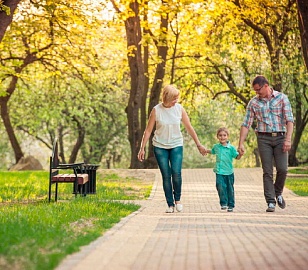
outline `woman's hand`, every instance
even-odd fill
[[[207,155],[208,151],[209,150],[205,150],[207,149],[202,145],[198,145],[197,147],[199,151],[203,156],[206,155]]]
[[[144,149],[140,149],[138,155],[137,154],[138,160],[142,162],[143,161],[145,156],[145,152]]]

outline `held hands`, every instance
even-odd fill
[[[236,158],[237,160],[242,159],[240,158],[244,155],[240,153],[239,154]]]
[[[237,151],[239,152],[239,156],[242,157],[244,155],[245,151],[244,145],[239,145]]]
[[[205,154],[206,156],[208,152],[209,153],[207,149],[206,151],[206,148],[202,145],[198,145],[197,147],[199,151],[204,157]]]

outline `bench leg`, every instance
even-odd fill
[[[83,185],[80,185],[80,196],[82,196],[83,192]]]
[[[55,200],[57,203],[58,193],[58,183],[56,183],[55,194]]]
[[[85,184],[81,184],[83,185],[78,185],[80,186],[79,190],[80,194],[81,197],[85,197],[86,195],[86,191]]]
[[[85,184],[82,185],[83,189],[82,187],[83,190],[82,195],[84,198],[87,194],[87,185]]]
[[[50,203],[51,200],[51,183],[49,183],[49,192],[48,199]]]

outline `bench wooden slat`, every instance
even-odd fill
[[[52,177],[52,182],[70,182],[74,183],[76,179],[75,174],[58,174]],[[79,185],[86,184],[84,183],[88,182],[88,174],[77,174],[77,180]]]

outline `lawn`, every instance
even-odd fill
[[[130,203],[137,199],[147,199],[152,189],[153,179],[143,179],[131,177],[121,177],[114,173],[101,173],[97,173],[97,194],[84,197],[75,197],[72,193],[72,184],[59,184],[59,199],[58,203],[47,201],[48,179],[48,172],[0,172],[0,269],[12,270],[53,269],[68,255],[78,251],[80,247],[88,244],[99,237],[122,218],[139,209],[140,205]]]
[[[307,174],[308,176],[308,167],[306,166],[302,167],[298,167],[289,169],[288,172],[294,174]]]
[[[294,174],[296,174],[307,175],[307,178],[306,176],[302,177],[298,177],[294,178],[292,176],[288,177],[285,184],[287,188],[291,190],[296,194],[302,196],[308,196],[308,167],[307,166],[305,167],[300,167],[289,169],[289,173]]]

